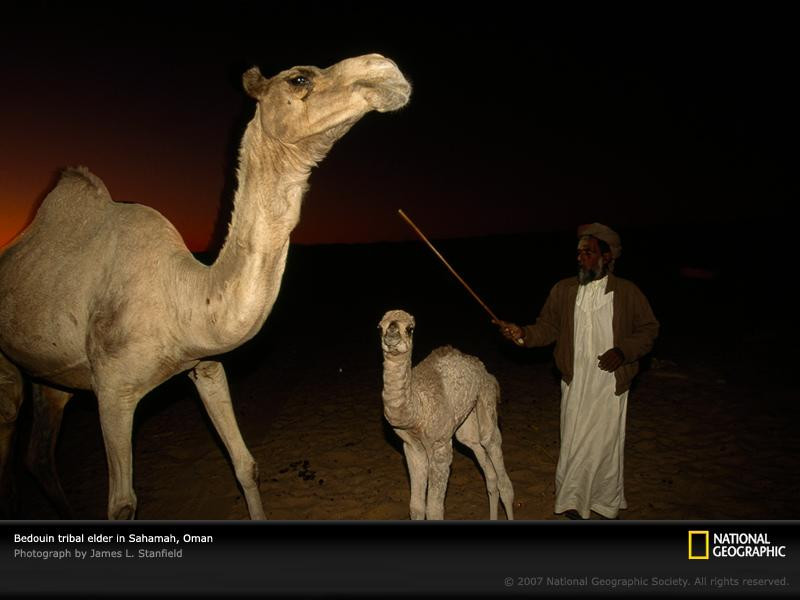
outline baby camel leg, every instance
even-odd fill
[[[501,446],[502,442],[502,438],[499,429],[495,426],[490,438],[482,443],[494,467],[497,474],[497,481],[501,500],[505,509],[508,521],[514,519],[513,513],[514,493],[513,486],[505,468]]]
[[[499,496],[496,473],[491,461],[488,457],[483,447],[481,446],[478,422],[475,412],[473,411],[455,433],[456,439],[460,442],[468,447],[473,451],[480,466],[483,471],[490,505],[490,520],[496,520],[498,516],[498,506]]]
[[[237,478],[243,490],[251,520],[265,520],[258,480],[258,466],[245,445],[235,418],[224,368],[221,363],[214,361],[205,361],[198,364],[189,374],[197,389],[206,409],[232,460]]]
[[[426,507],[426,519],[431,520],[444,520],[444,503],[453,453],[451,439],[446,443],[434,448],[429,457],[428,480],[428,489]]]
[[[30,438],[25,460],[26,466],[41,486],[61,518],[72,519],[73,516],[58,476],[56,466],[55,450],[66,405],[74,394],[40,384],[32,384],[32,404],[33,416]]]
[[[404,442],[403,448],[408,468],[410,480],[410,518],[413,520],[425,520],[425,515],[426,491],[428,483],[428,459],[424,448],[418,441],[415,445],[413,442]]]
[[[502,437],[497,424],[497,417],[496,406],[499,399],[499,386],[494,379],[480,392],[476,408],[476,413],[480,435],[480,443],[485,448],[497,475],[497,484],[500,496],[505,509],[508,520],[513,520],[513,511],[514,495],[513,486],[505,468],[502,450]]]

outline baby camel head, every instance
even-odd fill
[[[369,111],[385,112],[400,109],[410,100],[411,87],[394,62],[378,54],[369,54],[344,60],[324,69],[311,66],[299,66],[283,71],[271,78],[264,78],[256,66],[243,73],[244,90],[259,103],[259,117],[262,130],[266,136],[286,144],[320,146],[325,151]]]
[[[379,324],[379,328],[381,337],[381,345],[384,353],[390,355],[399,355],[411,352],[413,342],[412,338],[415,325],[415,320],[413,316],[401,310],[390,310],[384,315]]]

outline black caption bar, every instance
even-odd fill
[[[173,594],[177,595],[382,596],[434,595],[451,596],[666,595],[717,596],[797,596],[800,589],[800,522],[767,521],[519,522],[124,522],[0,521],[0,595],[106,595]]]

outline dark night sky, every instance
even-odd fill
[[[560,12],[537,4],[521,13],[518,4],[491,3],[480,8],[412,2],[381,8],[365,3],[307,3],[273,13],[266,2],[214,3],[200,7],[187,3],[116,3],[83,8],[39,1],[8,10],[0,26],[0,245],[21,230],[63,166],[85,164],[105,181],[115,199],[151,205],[171,219],[194,251],[208,246],[218,216],[227,219],[239,135],[252,113],[252,102],[241,92],[240,73],[257,63],[266,76],[299,63],[326,66],[349,56],[377,51],[395,60],[415,86],[410,106],[397,114],[369,115],[341,140],[313,173],[295,243],[363,242],[408,239],[414,236],[395,214],[402,207],[434,238],[517,232],[570,230],[578,223],[599,220],[620,228],[643,225],[781,219],[799,190],[794,175],[798,96],[795,90],[798,50],[790,18],[779,9],[685,8],[612,9],[570,4]]]

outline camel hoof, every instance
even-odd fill
[[[111,520],[133,520],[135,513],[135,508],[130,505],[125,505],[116,511]]]

